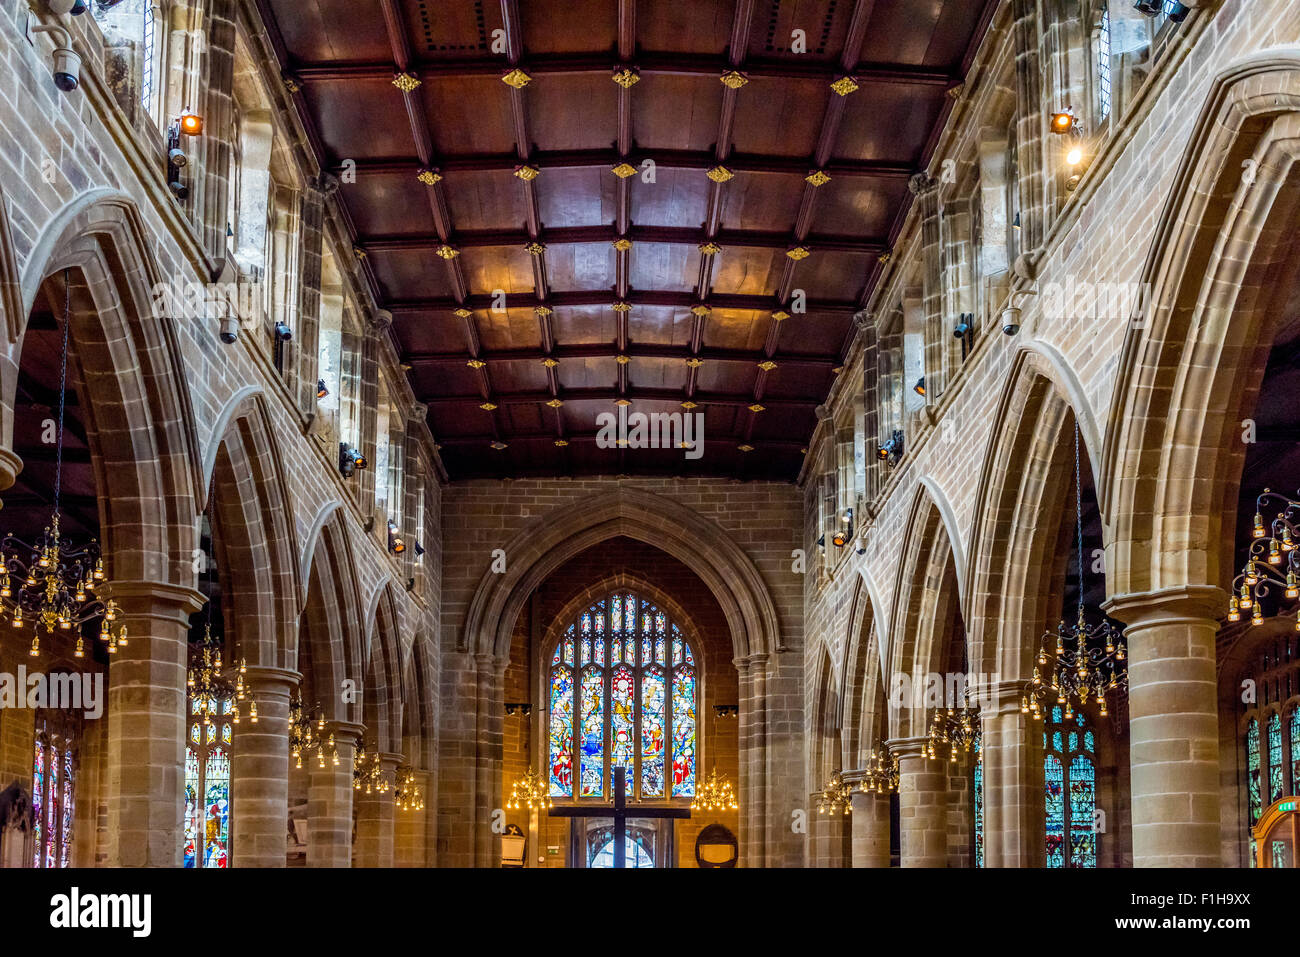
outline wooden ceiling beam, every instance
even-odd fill
[[[795,244],[788,233],[745,230],[720,230],[711,236],[695,227],[633,226],[626,235],[635,243],[651,243],[698,246],[711,240],[722,247],[778,249],[786,249],[794,245],[803,245],[814,251],[831,251],[877,254],[887,248],[882,238],[861,238],[843,235],[807,235]],[[448,238],[436,233],[358,236],[355,244],[368,253],[411,250],[432,250],[448,242],[457,248],[506,247],[522,247],[534,238],[517,230],[474,230],[459,232]],[[611,226],[564,227],[546,230],[541,240],[548,245],[562,245],[611,243],[619,237],[617,227]]]
[[[550,75],[611,74],[620,67],[635,66],[642,75],[666,75],[716,77],[735,67],[730,56],[641,51],[632,59],[618,62],[608,55],[583,53],[534,55],[517,63],[534,78]],[[960,77],[943,70],[909,64],[862,62],[849,71],[799,59],[756,58],[744,60],[744,72],[749,78],[794,79],[831,82],[848,72],[860,84],[898,84],[948,89],[960,82]],[[470,79],[480,77],[499,77],[506,72],[499,56],[440,60],[411,59],[405,68],[425,81],[444,79]],[[346,63],[319,62],[293,65],[289,72],[300,83],[392,79],[393,63],[373,61]]]
[[[608,402],[612,409],[615,399],[627,398],[633,401],[680,403],[685,400],[682,390],[669,388],[635,388],[622,395],[614,388],[576,388],[562,391],[559,398],[566,403],[584,401]],[[497,392],[489,400],[498,405],[517,405],[544,404],[553,397],[547,390]],[[697,393],[692,399],[700,405],[737,406],[747,407],[753,400],[749,393]],[[422,397],[420,401],[432,406],[477,406],[485,400],[475,395],[439,395]],[[778,399],[769,399],[764,404],[770,408],[811,409],[820,403],[816,398],[783,397]]]
[[[438,439],[439,446],[466,447],[490,444],[493,440],[491,436],[483,434],[449,436]],[[762,448],[775,451],[803,452],[806,446],[803,442],[778,439],[759,439],[756,444]],[[547,442],[555,440],[555,436],[549,432],[529,431],[512,433],[509,441],[536,442]],[[566,436],[570,444],[588,444],[595,445],[599,432],[571,432]],[[704,441],[708,443],[719,442],[729,445],[739,441],[738,437],[732,434],[710,435],[706,433]]]
[[[674,308],[689,308],[696,303],[694,292],[642,290],[633,289],[625,300],[633,305]],[[772,311],[781,307],[772,296],[744,294],[712,294],[709,304],[716,309]],[[584,290],[552,293],[546,304],[551,307],[610,306],[615,298],[610,290]],[[460,305],[456,299],[438,298],[391,300],[384,307],[394,313],[453,311]],[[851,317],[859,308],[855,301],[809,299],[807,303],[807,315]],[[530,308],[541,304],[535,295],[527,293],[511,295],[509,308]],[[495,299],[489,295],[471,295],[464,303],[464,307],[475,310],[491,309]]]
[[[632,359],[650,359],[685,360],[696,356],[706,361],[748,363],[753,365],[768,359],[782,365],[814,367],[832,369],[840,362],[836,356],[785,354],[770,355],[760,350],[705,348],[694,354],[687,346],[648,344],[628,344],[622,347],[613,343],[595,343],[557,346],[551,350],[535,349],[510,349],[494,350],[471,355],[466,352],[407,352],[403,359],[409,365],[464,365],[474,359],[487,362],[541,362],[548,358],[560,361],[594,358],[614,358],[621,353]]]

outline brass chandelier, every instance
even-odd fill
[[[547,782],[534,768],[529,767],[523,778],[512,782],[510,799],[507,804],[507,809],[516,810],[525,807],[529,810],[550,808],[552,803]]]
[[[305,712],[300,697],[295,695],[290,707],[289,726],[290,753],[299,769],[303,767],[302,754],[316,754],[318,768],[324,769],[329,763],[337,767],[340,763],[333,733],[325,734],[325,720],[323,712],[318,703],[310,716]]]
[[[354,789],[369,794],[374,793],[385,794],[391,789],[391,783],[383,771],[378,751],[369,754],[362,744],[356,751],[354,761]]]
[[[834,815],[841,814],[846,815],[850,814],[852,809],[851,802],[852,786],[844,782],[841,772],[836,769],[824,785],[817,804],[818,813]]]
[[[929,759],[936,759],[945,747],[948,752],[949,763],[956,763],[959,753],[969,753],[976,745],[980,736],[980,720],[978,710],[964,701],[962,708],[950,707],[938,709],[931,724],[925,753]]]
[[[896,792],[899,784],[899,760],[886,745],[880,744],[869,756],[859,786],[860,792],[883,795]]]
[[[421,789],[416,781],[414,769],[409,766],[403,765],[396,770],[396,777],[395,798],[398,809],[405,811],[409,810],[422,811],[425,807]]]
[[[49,636],[57,631],[78,631],[74,656],[85,657],[81,625],[99,618],[99,638],[105,642],[110,655],[128,643],[126,626],[117,622],[119,607],[111,600],[100,600],[93,592],[106,584],[100,547],[93,538],[81,546],[67,544],[60,535],[60,511],[70,318],[70,294],[69,271],[64,271],[65,296],[56,443],[56,458],[51,519],[37,544],[30,544],[9,533],[0,542],[0,620],[8,619],[13,630],[20,631],[30,622],[33,633],[28,656],[39,657],[41,629]]]
[[[205,626],[204,640],[192,650],[187,675],[187,687],[196,712],[201,718],[205,731],[220,712],[223,702],[231,700],[233,708],[233,723],[240,723],[240,706],[246,695],[244,680],[247,664],[241,659],[232,677],[223,667],[221,639],[213,637],[209,621]],[[258,723],[258,715],[255,701],[249,698],[249,717],[252,724]]]
[[[1128,687],[1126,653],[1121,631],[1104,618],[1097,626],[1089,626],[1084,613],[1084,564],[1079,442],[1079,429],[1076,421],[1074,439],[1079,594],[1076,622],[1070,626],[1061,621],[1055,633],[1049,630],[1044,634],[1036,666],[1022,696],[1021,712],[1042,721],[1048,697],[1064,707],[1064,718],[1073,718],[1074,710],[1094,700],[1102,717],[1108,714],[1108,694]]]
[[[708,776],[698,790],[691,804],[691,810],[714,811],[733,811],[739,809],[730,780],[719,776],[715,767],[711,769]]]
[[[1232,622],[1240,621],[1242,611],[1251,612],[1251,626],[1262,624],[1264,619],[1262,600],[1271,596],[1275,588],[1282,593],[1277,599],[1277,614],[1282,615],[1282,604],[1300,598],[1300,555],[1295,548],[1300,538],[1300,502],[1266,488],[1257,498],[1257,507],[1247,559],[1240,574],[1235,578],[1229,603],[1228,620]],[[1266,529],[1263,519],[1264,506],[1271,501],[1281,504],[1281,509]],[[1300,610],[1296,610],[1295,630],[1300,632]]]

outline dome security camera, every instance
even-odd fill
[[[1015,335],[1020,331],[1021,311],[1020,307],[1009,306],[1002,311],[1002,329],[1003,333],[1009,336]]]
[[[53,77],[56,87],[64,92],[72,92],[78,88],[80,79],[81,56],[71,49],[71,38],[66,29],[58,25],[39,24],[31,28],[31,34],[48,33],[53,37],[56,47],[52,54],[53,62]],[[66,10],[53,12],[66,12],[73,7],[69,2]]]
[[[222,342],[228,344],[234,343],[238,339],[239,325],[238,318],[231,316],[220,318],[220,328],[219,337]]]

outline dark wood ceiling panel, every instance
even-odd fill
[[[656,151],[669,150],[699,151],[712,149],[717,140],[719,115],[725,88],[716,75],[687,75],[655,74],[644,77],[633,89],[635,107],[633,119],[633,136],[637,149],[650,156]]]
[[[631,183],[631,217],[633,222],[688,228],[700,228],[706,218],[710,183],[703,171],[658,168],[655,183],[643,183],[639,179]]]
[[[339,191],[375,298],[394,313],[394,330],[415,395],[430,406],[429,420],[450,476],[629,473],[793,479],[850,335],[852,318],[911,198],[906,183],[918,168],[995,0],[464,0],[324,0],[311,4],[256,0],[277,18],[277,52],[304,87],[295,100],[328,169],[355,160],[357,179]],[[598,449],[596,415],[617,410],[621,398],[635,411],[680,411],[684,401],[707,413],[705,458],[687,461],[679,450]],[[830,84],[848,73],[859,86],[841,97]],[[419,81],[405,94],[392,83],[399,71]],[[802,31],[806,53],[791,49],[794,30]],[[643,161],[654,160],[652,182],[645,182]]]
[[[771,231],[790,232],[794,227],[800,209],[803,190],[803,175],[756,173],[738,173],[725,194],[722,213],[723,228],[747,228]]]
[[[896,161],[917,161],[946,102],[943,90],[882,83],[868,85],[847,103],[834,156],[838,159]]]
[[[496,75],[466,77],[432,77],[422,83],[418,90],[428,118],[427,124],[434,149],[439,156],[452,156],[458,154],[500,154],[512,152],[516,145],[507,89]]]
[[[521,182],[510,171],[493,171],[457,171],[448,173],[447,204],[453,222],[458,230],[520,230],[525,219]]]
[[[634,246],[631,256],[631,281],[634,289],[651,289],[688,292],[695,288],[699,277],[701,254],[697,247],[692,245],[672,245],[659,243],[639,242]]]
[[[756,77],[741,89],[738,99],[733,139],[734,149],[739,153],[782,156],[811,156],[815,150],[828,98],[834,96],[827,80]]]
[[[638,4],[638,37],[643,48],[678,53],[716,54],[727,47],[731,35],[735,11],[735,0],[642,0]]]
[[[311,3],[303,3],[299,0],[267,0],[289,54],[298,62],[317,62],[388,59],[391,54],[384,20],[378,0],[317,0]]]

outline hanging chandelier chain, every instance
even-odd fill
[[[1078,551],[1078,569],[1079,583],[1078,606],[1079,616],[1082,620],[1084,602],[1084,554],[1082,520],[1082,500],[1080,454],[1080,432],[1077,418],[1074,424],[1074,462],[1076,501],[1076,516]]]
[[[65,268],[64,273],[65,296],[62,337],[60,383],[56,441],[56,464],[53,495],[53,513],[56,524],[60,514],[61,480],[63,457],[63,443],[66,399],[70,320],[70,271]]]

